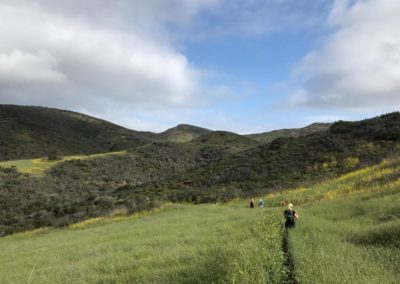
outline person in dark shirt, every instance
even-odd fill
[[[285,228],[294,228],[295,226],[295,219],[296,221],[299,217],[299,216],[297,212],[293,210],[293,204],[290,203],[288,206],[288,209],[284,211],[284,217],[286,221],[285,222]]]

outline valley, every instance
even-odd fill
[[[400,114],[395,112],[360,121],[351,122],[339,121],[332,124],[314,124],[306,128],[251,135],[242,135],[225,131],[216,131],[189,125],[179,125],[162,133],[132,131],[88,116],[52,109],[32,107],[2,106],[0,180],[0,283],[171,283],[309,283],[310,279],[316,283],[395,283],[400,275],[397,265],[399,257],[400,131]],[[282,201],[293,203],[300,214],[296,227],[285,238]],[[265,208],[248,209],[249,198],[264,199]]]

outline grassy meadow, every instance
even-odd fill
[[[159,211],[137,218],[124,218],[114,222],[88,221],[74,228],[59,230],[41,230],[17,234],[0,239],[0,283],[213,283],[231,282],[240,283],[276,283],[282,281],[285,275],[282,265],[280,215],[260,209],[249,209],[244,206],[239,207],[214,205],[170,205]]]
[[[139,215],[96,218],[72,225],[66,229],[45,229],[11,235],[0,239],[0,283],[314,283],[397,283],[400,278],[400,167],[400,159],[386,160],[379,165],[359,170],[335,179],[306,188],[295,189],[264,196],[267,208],[247,209],[247,200],[237,200],[224,204],[212,205],[168,204],[159,209]],[[283,208],[277,206],[282,199],[292,202],[300,215],[296,228],[288,232],[288,255],[283,252]]]
[[[113,152],[97,154],[85,155],[78,155],[66,156],[59,159],[51,160],[44,158],[18,160],[0,162],[0,167],[8,168],[9,167],[15,167],[19,172],[29,174],[35,175],[39,176],[44,174],[45,171],[58,164],[65,161],[78,160],[83,160],[92,158],[101,157],[112,155],[122,155],[126,153],[126,151],[119,151],[117,152]]]
[[[400,176],[399,159],[384,162],[379,165],[359,170],[329,182],[323,183],[307,189],[299,189],[271,196],[268,202],[277,203],[279,199],[286,199],[301,205],[295,209],[301,214],[296,229],[289,231],[289,248],[294,268],[294,277],[300,283],[398,283],[400,276]]]
[[[301,220],[295,230],[290,232],[289,241],[294,263],[296,279],[301,283],[316,283],[399,283],[400,275],[400,192],[388,194],[363,195],[343,200],[322,202],[316,206],[301,208]]]

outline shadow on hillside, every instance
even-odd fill
[[[181,283],[225,283],[230,279],[227,279],[229,272],[229,257],[228,253],[224,250],[220,248],[215,249],[206,251],[196,256],[192,256],[187,260],[192,263],[187,263],[187,269],[179,273],[176,277],[172,277],[174,282]]]
[[[356,245],[368,245],[393,247],[400,248],[400,219],[395,221],[387,222],[376,226],[371,229],[350,236],[347,240],[352,243]]]

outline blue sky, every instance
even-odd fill
[[[400,105],[400,31],[396,27],[400,26],[400,1],[390,0],[152,0],[145,1],[133,0],[82,0],[61,1],[39,0],[0,0],[0,103],[48,106],[82,112],[111,121],[132,129],[159,132],[183,122],[208,128],[245,133],[263,132],[283,128],[302,127],[314,122],[330,122],[338,120],[356,120],[398,110]]]

